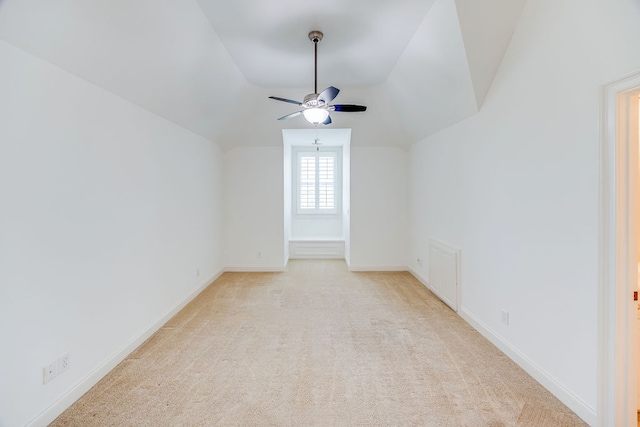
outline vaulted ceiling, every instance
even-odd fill
[[[300,100],[313,90],[313,45],[306,36],[310,30],[319,29],[326,35],[318,46],[318,90],[331,85],[342,89],[335,102],[368,105],[367,113],[332,113],[333,128],[352,128],[352,145],[395,145],[403,148],[477,112],[484,101],[512,35],[526,0],[365,0],[305,2],[299,0],[247,1],[199,0],[0,0],[0,38],[112,93],[169,120],[228,149],[238,145],[281,145],[283,128],[303,129],[312,127],[300,117],[280,122],[277,118],[296,110],[296,106],[267,99],[271,95]]]

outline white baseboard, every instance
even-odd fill
[[[286,266],[230,266],[224,268],[224,272],[281,272],[285,271]]]
[[[431,289],[428,280],[422,276],[416,271],[413,268],[409,267],[408,270],[416,279],[426,287],[429,289]]]
[[[408,271],[407,266],[382,266],[378,265],[374,266],[369,266],[357,265],[349,264],[349,270],[355,272],[393,272]]]
[[[597,425],[597,419],[596,410],[581,399],[565,387],[551,375],[508,342],[503,339],[493,330],[479,320],[463,306],[462,306],[458,314],[467,322],[524,370],[587,423],[590,425]]]
[[[197,296],[214,281],[219,278],[223,272],[222,270],[208,279],[202,282],[188,295],[154,321],[87,375],[79,380],[78,382],[35,417],[25,425],[32,427],[45,427],[53,421],[121,362],[157,331],[169,320]]]

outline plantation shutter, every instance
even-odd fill
[[[298,213],[336,213],[336,157],[335,153],[329,152],[327,153],[300,153],[298,157]]]
[[[315,156],[301,156],[299,159],[299,169],[300,173],[299,178],[299,208],[305,210],[312,209],[316,209],[316,160]]]
[[[318,156],[318,209],[329,209],[333,210],[335,207],[335,161],[334,157],[324,156]]]

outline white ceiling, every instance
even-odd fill
[[[435,0],[349,0],[327,0],[311,2],[296,0],[281,0],[276,2],[199,0],[201,7],[233,59],[249,82],[261,87],[313,87],[313,44],[308,37],[309,30],[321,30],[325,36],[318,46],[319,58],[319,74],[325,87],[338,80],[341,85],[360,85],[365,86],[383,83]]]
[[[368,105],[367,113],[333,113],[333,128],[352,128],[352,145],[395,145],[404,147],[479,111],[527,0],[366,0],[303,2],[299,0],[245,1],[203,0],[0,0],[0,38],[112,93],[228,148],[239,145],[282,145],[282,128],[309,128],[301,117],[281,122],[274,119],[297,109],[294,105],[268,100],[269,94],[299,100],[313,89],[313,44],[307,37],[309,30],[318,29],[326,33],[318,48],[318,90],[333,84],[342,90],[335,102]]]

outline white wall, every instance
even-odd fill
[[[355,270],[401,270],[407,267],[408,227],[408,154],[402,149],[391,147],[359,147],[351,146],[350,155],[351,178],[350,197],[351,201],[350,214],[350,269]]]
[[[52,419],[167,319],[171,313],[219,274],[223,266],[221,251],[221,152],[214,144],[0,40],[0,284],[0,426],[21,426],[35,419],[41,426]],[[70,370],[47,384],[42,384],[42,368],[67,351],[71,356]]]
[[[292,192],[292,170],[291,166],[292,158],[292,147],[288,144],[284,144],[283,147],[283,219],[284,235],[283,239],[284,253],[284,264],[286,265],[290,257],[289,242],[292,232],[292,200],[291,196]]]
[[[224,153],[224,204],[225,214],[224,239],[225,267],[230,270],[257,271],[278,271],[283,269],[285,264],[284,235],[284,198],[283,191],[284,167],[283,163],[284,155],[282,146],[276,147],[237,147]]]
[[[308,216],[297,215],[293,214],[292,223],[292,232],[290,238],[293,240],[321,240],[325,239],[334,240],[341,240],[344,238],[343,231],[343,226],[342,209],[340,209],[339,214],[335,215],[321,217],[308,215]]]
[[[343,177],[342,181],[343,187],[342,214],[343,224],[344,248],[345,260],[349,268],[351,261],[350,257],[351,239],[351,226],[350,222],[351,200],[351,153],[350,138],[349,141],[343,145]]]
[[[595,425],[597,400],[598,172],[598,138],[599,84],[640,68],[640,7],[637,2],[614,0],[583,2],[576,0],[530,0],[480,113],[414,145],[411,151],[411,269],[428,278],[428,267],[419,267],[414,259],[428,257],[427,242],[431,235],[462,249],[462,314],[588,422]],[[500,309],[510,312],[510,325],[501,324]]]
[[[269,271],[284,269],[284,254],[283,147],[238,147],[224,153],[225,267],[230,270]],[[407,237],[408,156],[406,151],[391,147],[351,147],[350,152],[350,234],[350,267],[355,270],[406,269]]]

